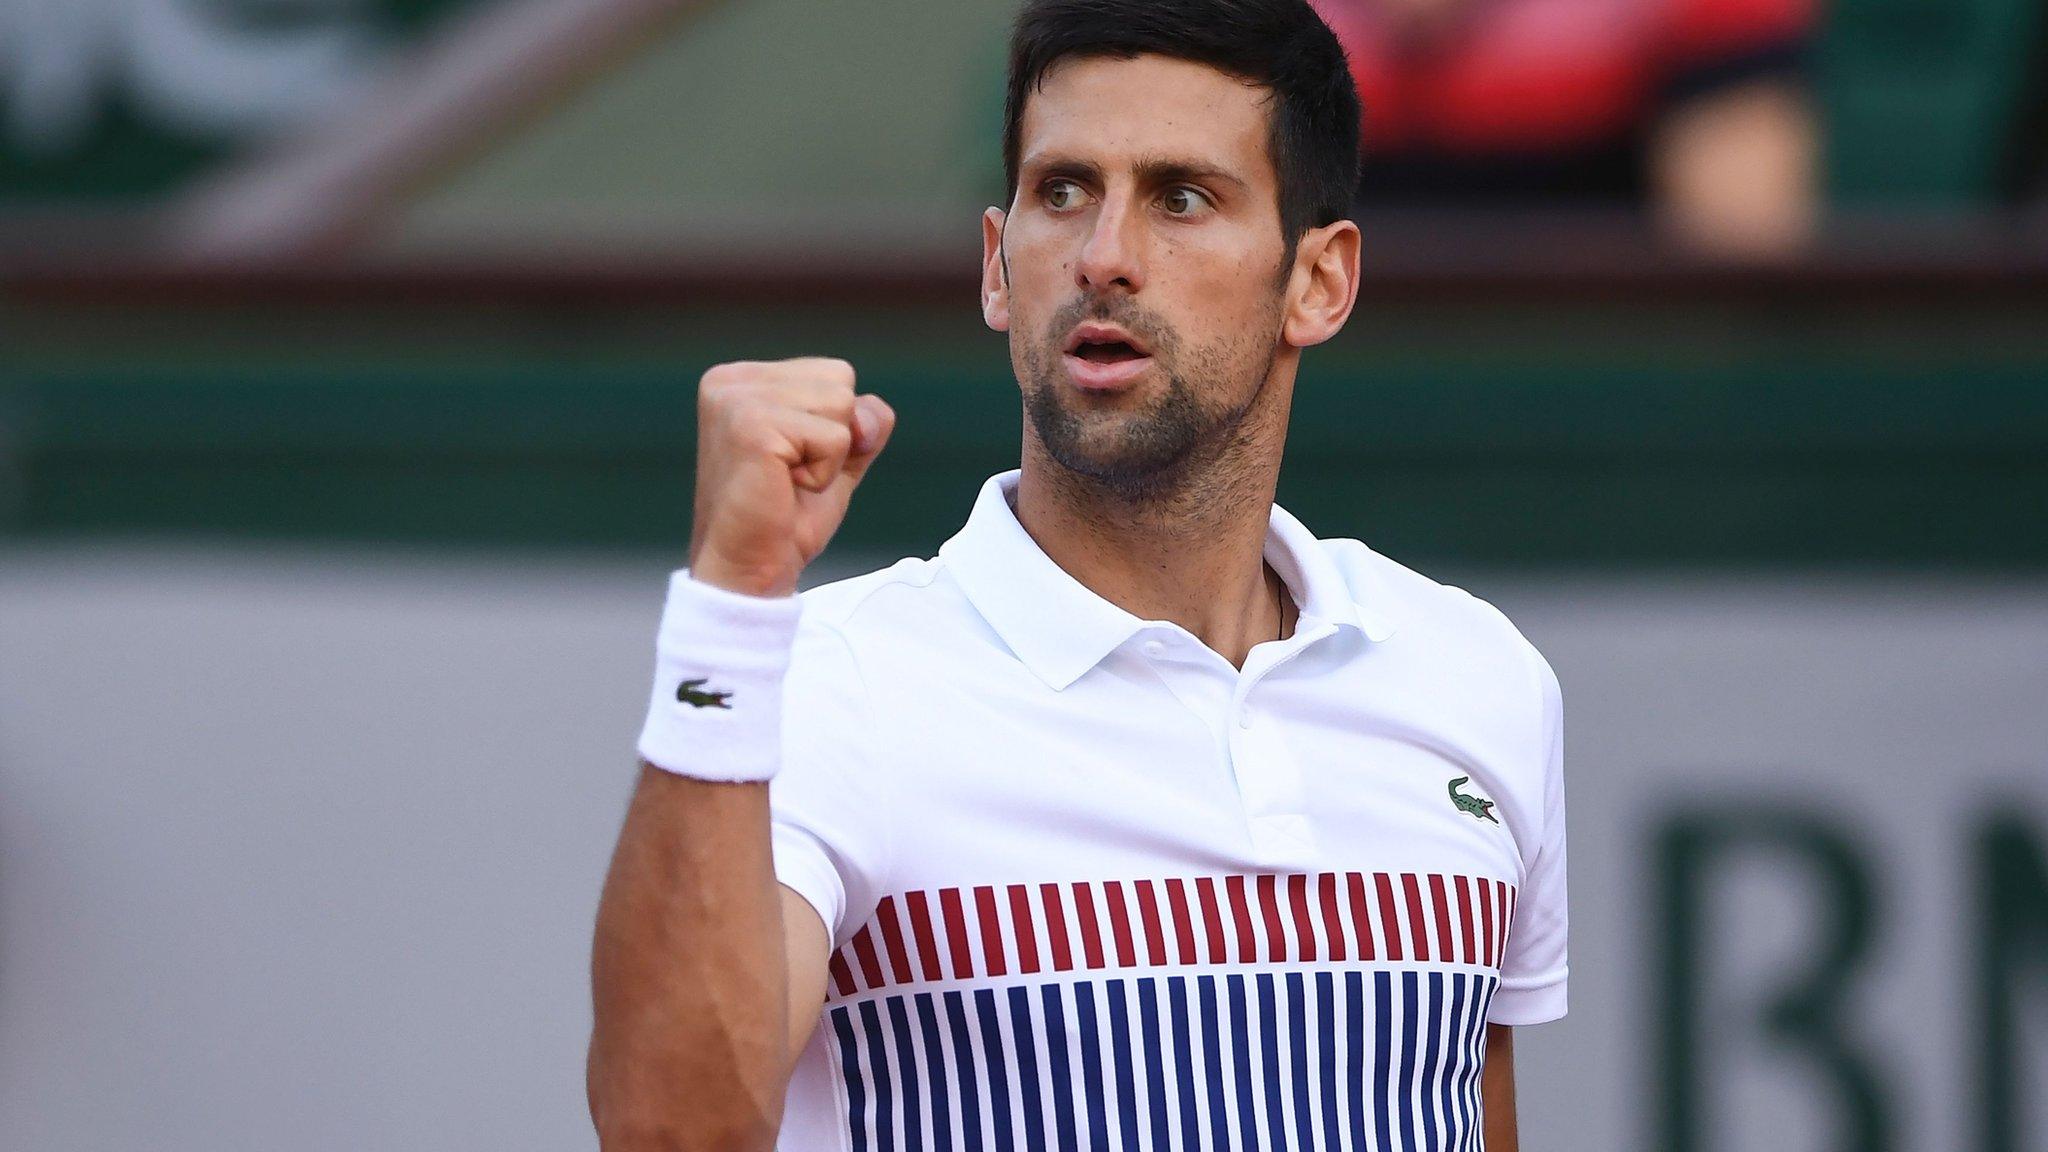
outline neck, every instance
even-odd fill
[[[1088,589],[1141,618],[1172,621],[1240,668],[1255,644],[1285,636],[1294,618],[1292,597],[1262,558],[1279,467],[1277,451],[1260,460],[1221,460],[1194,476],[1136,500],[1068,470],[1049,458],[1034,440],[1027,438],[1015,508],[1020,523],[1049,558]]]

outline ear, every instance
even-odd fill
[[[983,257],[981,292],[982,311],[986,325],[996,332],[1007,332],[1009,328],[1009,307],[1007,278],[1002,247],[1002,235],[1006,215],[1001,208],[988,207],[982,217]]]
[[[1297,248],[1288,290],[1289,304],[1282,335],[1286,343],[1298,349],[1328,341],[1340,331],[1355,305],[1359,276],[1362,239],[1356,222],[1346,219],[1305,231]]]

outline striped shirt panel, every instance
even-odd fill
[[[849,1149],[865,1152],[936,1148],[1028,1152],[1075,1149],[1479,1150],[1479,1073],[1485,1025],[1513,908],[1514,888],[1499,881],[1446,875],[1335,873],[977,887],[892,896],[834,958],[825,1018]]]
[[[1332,961],[1430,962],[1498,970],[1513,916],[1516,888],[1502,880],[1439,874],[1351,872],[1004,885],[919,891],[883,897],[869,920],[831,957],[828,1003],[918,984],[1104,970]]]

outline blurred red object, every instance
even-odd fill
[[[1803,63],[1817,23],[1814,0],[1317,0],[1317,6],[1345,44],[1365,109],[1363,204],[1624,202],[1654,205],[1685,239],[1725,252],[1784,250],[1804,242],[1815,211],[1813,118],[1806,105]]]

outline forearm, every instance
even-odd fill
[[[643,765],[601,900],[593,949],[594,1024],[588,1068],[589,1107],[606,1152],[646,1149],[765,1149],[773,1144],[790,1063],[785,940],[770,846],[767,784],[719,783],[686,778]]]
[[[1489,1023],[1486,1027],[1486,1056],[1482,1076],[1482,1092],[1484,1123],[1484,1146],[1487,1152],[1518,1152],[1518,1126],[1515,1089],[1513,1030],[1510,1026]]]

